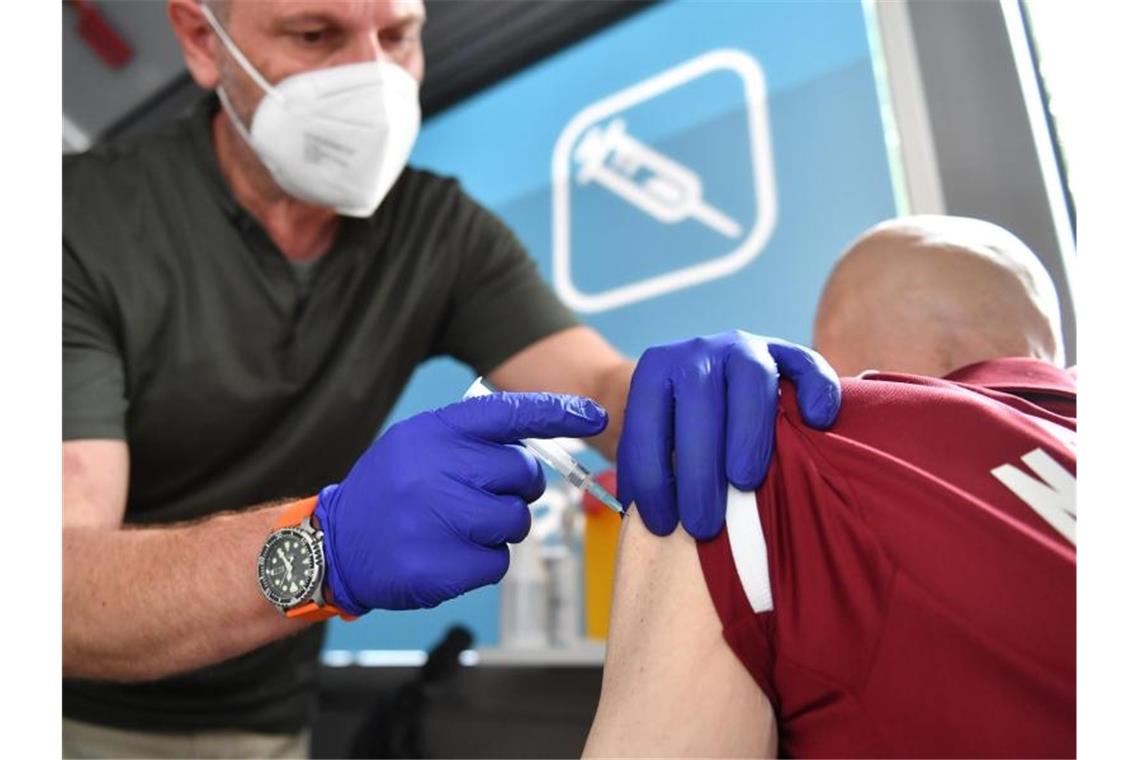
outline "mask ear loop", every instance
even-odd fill
[[[252,135],[241,121],[231,103],[223,88],[219,87],[217,93],[220,102],[229,117],[231,122],[246,143],[253,147]]]
[[[267,95],[284,103],[284,98],[252,65],[232,40],[207,5],[203,3],[200,7],[204,16],[231,56]],[[223,90],[219,85],[218,91],[224,105],[227,100],[222,94]],[[227,107],[227,111],[233,114],[232,108]]]

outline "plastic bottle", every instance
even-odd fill
[[[502,647],[512,649],[541,649],[551,646],[548,628],[549,608],[547,572],[542,559],[540,542],[533,536],[512,547],[510,566],[501,584],[500,637]]]

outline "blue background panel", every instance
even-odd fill
[[[588,105],[709,51],[726,48],[744,51],[758,62],[765,76],[777,215],[772,235],[757,257],[734,274],[602,312],[579,315],[622,351],[634,357],[651,345],[734,328],[807,342],[820,289],[835,258],[865,227],[897,213],[862,5],[858,2],[668,2],[639,13],[470,99],[425,123],[412,159],[414,165],[458,177],[471,195],[498,214],[515,231],[549,281],[552,273],[552,158],[556,141],[574,116]],[[698,172],[704,181],[706,201],[748,227],[755,219],[740,78],[721,70],[622,113],[631,135]],[[578,289],[592,293],[724,254],[725,238],[692,221],[663,226],[596,184],[572,189],[572,274]],[[352,624],[333,621],[326,646],[331,649],[427,648],[455,621],[470,626],[480,647],[498,644],[498,589],[489,587],[427,611],[373,614]],[[457,399],[473,376],[470,370],[449,359],[428,362],[416,374],[390,418],[395,420]],[[595,469],[603,464],[595,453],[582,458]]]

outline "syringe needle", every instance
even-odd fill
[[[584,482],[583,486],[585,490],[613,511],[620,515],[624,515],[624,511],[619,501],[615,498],[603,487],[591,478]]]

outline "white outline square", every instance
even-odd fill
[[[766,85],[762,70],[756,60],[746,52],[734,49],[718,49],[703,54],[595,102],[578,112],[563,130],[556,142],[552,160],[553,283],[555,291],[566,304],[579,312],[597,313],[657,296],[734,273],[758,256],[770,237],[775,224],[777,211],[766,99]],[[717,258],[596,293],[583,293],[573,283],[570,268],[570,155],[572,146],[586,130],[604,119],[719,69],[731,71],[739,76],[743,82],[756,198],[756,221],[747,236],[735,250]]]

